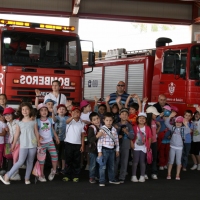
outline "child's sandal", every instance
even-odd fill
[[[179,176],[175,176],[177,177],[174,179],[179,180],[180,180],[180,177]]]

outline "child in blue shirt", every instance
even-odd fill
[[[57,173],[61,173],[64,174],[65,162],[64,150],[65,148],[64,143],[66,127],[66,120],[70,117],[66,116],[65,116],[67,112],[67,109],[65,105],[63,104],[59,104],[57,107],[57,114],[55,117],[54,112],[52,112],[52,117],[55,123],[55,130],[57,134],[60,141],[60,143],[55,145],[56,147],[57,152],[58,156],[58,160]],[[52,110],[53,111],[53,107]]]

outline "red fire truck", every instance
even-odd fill
[[[0,93],[6,93],[8,100],[7,104],[18,105],[19,101],[22,97],[30,97],[34,102],[35,96],[35,89],[39,89],[41,92],[41,101],[47,93],[51,91],[51,87],[52,81],[58,79],[61,83],[61,88],[60,92],[66,95],[67,98],[76,102],[80,102],[82,99],[82,79],[83,75],[82,62],[82,56],[79,36],[71,31],[75,30],[75,28],[71,26],[63,26],[44,24],[32,23],[7,20],[0,20],[0,39]]]
[[[180,110],[182,115],[185,109],[191,109],[194,111],[196,107],[200,105],[200,44],[195,43],[166,46],[166,44],[171,42],[171,39],[167,38],[159,38],[156,42],[156,49],[136,51],[129,52],[125,54],[117,54],[113,60],[111,56],[109,60],[98,61],[93,69],[93,72],[84,76],[84,98],[92,101],[95,95],[100,98],[104,98],[111,93],[115,92],[118,81],[125,81],[126,85],[126,91],[130,94],[135,93],[139,95],[141,99],[144,97],[148,97],[150,103],[157,102],[159,94],[166,94],[168,104],[177,106]],[[85,72],[92,70],[91,67],[84,65]]]

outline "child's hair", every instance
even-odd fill
[[[184,115],[187,113],[189,113],[192,117],[193,113],[191,110],[185,110]]]
[[[106,112],[104,115],[104,120],[107,116],[108,117],[113,119],[113,114],[110,112]]]
[[[198,111],[195,111],[193,117],[192,116],[192,121],[196,120],[195,119],[195,116],[198,112],[200,114]]]
[[[3,114],[4,110],[0,110],[0,115],[3,116]]]
[[[40,118],[41,117],[40,112],[40,108],[37,112],[37,114],[36,118]],[[47,115],[47,119],[50,115],[50,113],[48,109],[48,108],[44,107],[47,109],[48,114]]]
[[[153,113],[146,113],[147,117],[146,119],[146,123],[151,129],[152,117]]]
[[[129,107],[129,108],[133,108],[137,111],[138,111],[139,107],[138,103],[131,103]]]
[[[116,103],[112,105],[111,108],[111,112],[113,108],[116,107],[118,110],[119,113],[119,108],[117,104]]]
[[[18,110],[17,113],[19,117],[20,122],[24,117],[24,115],[23,117],[21,110],[22,112],[22,107],[23,107],[27,106],[30,110],[30,112],[29,117],[33,117],[34,116],[34,112],[33,108],[31,104],[27,102],[22,102],[24,103],[20,103],[22,104],[20,105]]]
[[[59,87],[61,86],[61,82],[59,80],[56,80],[52,81],[52,86],[54,82],[58,83]]]
[[[6,94],[0,94],[0,96],[4,96],[4,97],[7,101],[7,97]]]
[[[107,109],[107,108],[105,104],[102,104],[98,105],[98,110],[100,107],[104,107],[106,111]]]
[[[99,116],[98,113],[94,112],[92,112],[91,114],[90,112],[89,118],[91,122],[92,120],[92,118],[96,116],[100,117]]]

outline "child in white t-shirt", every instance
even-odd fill
[[[81,168],[81,154],[84,150],[84,124],[80,119],[80,108],[78,107],[72,107],[72,117],[71,117],[67,120],[66,135],[64,140],[65,144],[65,154],[66,172],[66,176],[62,180],[66,182],[70,180],[73,180],[73,182],[78,182],[79,180],[79,176]]]
[[[54,177],[56,173],[56,170],[58,158],[55,146],[53,141],[53,137],[55,138],[57,145],[60,142],[58,137],[54,129],[53,128],[53,121],[48,117],[49,113],[48,108],[45,104],[41,103],[42,104],[39,104],[37,108],[38,112],[37,121],[39,134],[41,138],[40,139],[41,148],[42,148],[45,153],[47,149],[48,150],[50,154],[52,162],[52,167],[50,175],[49,174],[48,178],[50,181],[53,180]],[[38,180],[42,182],[46,182],[46,180],[43,172],[44,170],[44,162],[46,161],[39,161],[41,169],[41,175]]]

